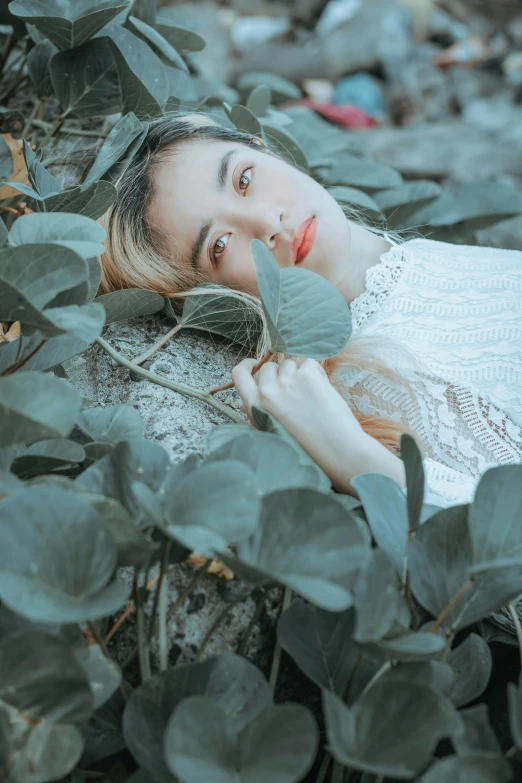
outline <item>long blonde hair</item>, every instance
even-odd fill
[[[101,293],[136,287],[155,291],[170,299],[180,300],[188,296],[207,294],[211,291],[237,297],[246,308],[242,308],[262,332],[256,350],[258,358],[264,355],[269,345],[268,332],[260,300],[253,295],[219,286],[197,290],[197,286],[209,282],[200,272],[173,258],[172,241],[155,227],[148,214],[154,193],[154,173],[167,159],[171,160],[177,145],[184,141],[221,140],[254,146],[257,151],[276,154],[266,146],[260,146],[257,138],[249,134],[219,125],[208,115],[198,112],[181,114],[170,112],[150,123],[146,138],[126,171],[115,184],[118,192],[116,201],[98,221],[106,230],[105,251],[100,258],[102,265]],[[392,339],[354,335],[339,355],[322,363],[332,383],[344,397],[364,431],[395,453],[399,453],[401,433],[408,432],[415,438],[422,452],[425,448],[422,438],[408,426],[376,414],[364,414],[356,408],[342,379],[343,371],[354,368],[378,374],[405,389],[415,402],[416,396],[412,386],[382,358],[383,347],[401,352],[406,351]],[[343,208],[348,218],[370,229],[353,209]]]

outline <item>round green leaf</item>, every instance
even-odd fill
[[[305,675],[320,687],[327,689],[340,696],[345,696],[348,680],[350,680],[350,700],[356,698],[378,669],[379,664],[368,658],[353,639],[355,613],[352,609],[342,612],[329,612],[296,599],[279,619],[277,627],[278,640],[282,647],[295,661]]]
[[[43,40],[34,46],[28,53],[26,63],[28,72],[39,99],[52,95],[53,87],[49,73],[49,65],[51,60],[58,51],[57,47],[50,40]]]
[[[161,108],[165,103],[168,97],[168,84],[167,75],[162,62],[147,44],[127,29],[111,22],[104,30],[104,35],[108,36],[118,68],[123,113],[134,112],[139,119],[161,115]]]
[[[258,531],[248,540],[238,545],[238,558],[227,558],[224,552],[218,553],[228,564],[236,560],[253,571],[259,581],[271,579],[286,585],[321,608],[334,611],[342,611],[352,604],[351,586],[353,574],[363,567],[369,555],[369,538],[366,527],[339,503],[328,495],[310,489],[296,488],[271,493],[263,498]]]
[[[103,305],[106,313],[105,323],[108,324],[127,319],[154,313],[162,309],[164,302],[164,298],[155,292],[138,289],[123,289],[97,297],[96,301]]]
[[[362,695],[353,707],[349,708],[344,705],[341,699],[328,691],[323,691],[327,738],[334,758],[346,766],[378,775],[405,778],[415,777],[423,770],[440,739],[462,733],[462,724],[458,714],[447,698],[429,686],[415,682],[379,680]]]
[[[0,135],[0,179],[4,181],[9,180],[13,173],[13,159],[11,150],[4,138]]]
[[[113,694],[121,684],[122,679],[122,675],[118,666],[104,654],[99,645],[95,644],[91,644],[83,648],[76,650],[76,659],[87,676],[93,699],[93,709],[97,709],[110,699]]]
[[[160,56],[164,58],[177,68],[185,73],[189,73],[188,67],[183,59],[177,51],[166,38],[151,26],[135,16],[130,15],[127,20],[132,26],[134,32],[143,40],[150,45],[153,50]]]
[[[264,495],[277,490],[300,486],[327,492],[330,488],[330,482],[325,480],[325,475],[320,469],[310,465],[303,465],[300,461],[297,453],[290,444],[268,433],[259,432],[250,427],[250,432],[238,436],[212,451],[206,458],[205,463],[219,462],[227,459],[236,460],[252,468],[254,472],[260,494]]]
[[[41,440],[53,438],[64,438],[69,434],[80,411],[82,398],[78,391],[68,383],[53,376],[35,372],[23,372],[0,379],[0,446],[5,447],[17,443],[31,443]]]
[[[143,128],[143,124],[132,111],[122,117],[112,128],[108,135],[105,139],[88,174],[83,183],[84,186],[101,178],[126,152],[134,141],[141,135]]]
[[[270,147],[274,147],[280,154],[284,158],[293,165],[306,172],[309,172],[309,164],[306,155],[296,140],[288,131],[284,131],[274,123],[263,119],[260,122],[263,137]]]
[[[520,522],[522,511],[522,465],[499,465],[486,471],[481,477],[475,493],[474,499],[469,509],[469,527],[473,556],[473,574],[492,568],[500,569],[513,565],[522,565],[522,532]]]
[[[34,26],[57,46],[60,50],[71,49],[94,37],[96,33],[122,10],[129,7],[131,0],[39,0],[15,0],[9,4],[10,12],[27,23]]]
[[[103,241],[106,236],[106,231],[99,223],[83,215],[63,212],[59,213],[34,213],[22,216],[16,220],[9,233],[8,240],[9,245],[13,247],[30,244],[56,243],[67,246],[85,259],[95,256],[101,255],[104,251]]]
[[[275,102],[279,103],[290,100],[298,100],[302,97],[302,93],[299,87],[292,82],[274,73],[267,71],[251,71],[243,74],[239,77],[237,86],[239,90],[249,92],[259,85],[265,85],[269,87],[274,97]]]
[[[160,675],[156,675],[136,689],[131,696],[126,707],[123,719],[124,736],[129,749],[140,766],[149,773],[160,783],[175,783],[176,779],[166,766],[163,755],[163,740],[168,721],[172,713],[183,700],[192,696],[206,696],[210,702],[219,706],[227,713],[227,724],[232,732],[239,732],[268,707],[272,705],[272,692],[259,669],[242,657],[227,652],[199,663],[172,668]]]
[[[366,473],[354,477],[352,484],[361,499],[372,534],[378,545],[386,554],[400,576],[403,576],[407,556],[408,538],[408,523],[406,499],[399,486],[390,478],[381,474],[373,473]]]
[[[165,481],[163,501],[163,513],[165,521],[165,532],[190,549],[208,557],[213,556],[217,550],[224,549],[231,543],[238,543],[256,531],[260,509],[260,500],[254,473],[249,466],[231,459],[203,465],[187,474],[182,466],[173,466]]]
[[[67,211],[85,215],[95,220],[105,213],[116,199],[117,191],[113,184],[102,180],[91,184],[86,187],[76,187],[67,189],[45,199],[44,203],[46,212],[59,212],[66,208]]]
[[[204,292],[207,286],[202,285],[194,288],[194,295],[185,298],[182,315],[179,321],[186,327],[216,333],[255,350],[261,334],[261,324],[254,316],[251,309],[242,298],[233,295],[229,289],[221,287],[219,294],[212,285],[208,293]],[[171,318],[176,317],[169,300]]]
[[[272,350],[321,360],[337,355],[345,346],[351,334],[351,316],[349,308],[342,294],[324,278],[306,269],[284,268],[280,270],[273,255],[263,242],[256,239],[251,242],[261,299],[268,324]]]
[[[236,103],[229,111],[225,108],[228,117],[238,130],[254,135],[259,136],[262,134],[262,128],[256,116],[246,107]]]
[[[508,761],[499,754],[494,754],[476,752],[465,756],[450,756],[435,763],[421,779],[421,783],[464,783],[510,783],[513,779],[511,766]]]
[[[459,646],[452,650],[448,656],[447,660],[455,672],[454,686],[451,694],[451,698],[456,707],[461,707],[481,696],[488,684],[492,670],[492,656],[489,646],[478,634],[472,633]]]
[[[439,197],[443,191],[437,183],[429,181],[416,181],[414,182],[405,182],[395,188],[383,190],[375,194],[375,200],[380,210],[394,226],[403,225],[415,212],[429,204]]]
[[[237,783],[260,783],[269,779],[275,783],[294,783],[302,778],[310,768],[315,757],[319,738],[316,723],[308,709],[296,704],[268,707],[240,732],[234,735],[229,728],[226,714],[220,706],[201,696],[193,696],[183,701],[176,709],[168,723],[164,743],[166,760],[170,769],[188,783],[224,783],[230,781]]]
[[[126,585],[116,582],[106,586],[115,571],[117,555],[116,545],[99,516],[89,504],[75,493],[44,485],[31,488],[22,495],[13,495],[1,501],[2,515],[0,526],[0,597],[12,610],[31,620],[47,623],[73,623],[102,618],[118,610],[127,598],[128,590]]]
[[[390,167],[375,161],[369,158],[359,157],[342,153],[336,156],[335,163],[325,176],[328,186],[351,186],[371,193],[388,188],[394,188],[402,185],[402,177],[398,172]]]
[[[142,482],[156,493],[162,484],[170,462],[167,452],[159,444],[141,439],[119,441],[107,455],[92,465],[77,478],[76,485],[85,491],[117,500],[121,503],[138,523],[151,524],[143,514],[132,487],[133,482]]]
[[[23,479],[29,479],[39,474],[50,473],[54,470],[61,469],[67,466],[76,465],[84,461],[85,457],[85,451],[81,445],[71,440],[63,439],[53,439],[40,441],[28,447],[14,459],[11,469],[16,475]]]
[[[84,433],[93,441],[115,445],[121,441],[139,439],[144,437],[144,425],[140,414],[133,406],[125,404],[118,404],[103,408],[99,407],[84,409],[77,420],[77,424]]]
[[[121,110],[121,98],[116,65],[110,44],[103,38],[96,38],[70,50],[58,53],[50,62],[49,71],[55,94],[61,106],[63,115],[80,118],[117,113]]]
[[[271,102],[271,91],[269,86],[265,84],[258,84],[251,92],[246,103],[246,108],[257,117],[260,117],[264,115]]]

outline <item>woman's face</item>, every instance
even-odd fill
[[[207,281],[255,294],[259,293],[250,243],[253,238],[263,241],[273,254],[280,268],[292,266],[296,263],[294,235],[299,226],[313,216],[316,230],[315,239],[306,256],[297,264],[321,275],[336,286],[346,276],[351,240],[350,224],[337,202],[322,186],[278,157],[241,144],[223,141],[203,142],[195,141],[180,144],[171,159],[161,165],[155,173],[155,191],[149,210],[149,219],[159,231],[167,235],[175,257],[181,257],[183,263],[196,266]]]

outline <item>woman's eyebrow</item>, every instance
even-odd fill
[[[202,248],[211,229],[213,224],[211,219],[205,219],[202,224],[200,230],[191,250],[191,264],[193,269],[197,270],[199,265],[199,259]],[[228,179],[229,164],[231,159],[239,150],[233,149],[224,153],[219,163],[216,176],[216,188],[219,193],[225,190]]]

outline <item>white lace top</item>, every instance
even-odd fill
[[[392,247],[366,274],[366,290],[351,303],[353,335],[396,339],[397,351],[393,353],[383,340],[382,355],[414,388],[417,398],[416,404],[404,388],[375,373],[354,369],[341,371],[341,379],[356,408],[365,413],[377,413],[410,425],[423,438],[427,456],[424,461],[426,479],[425,502],[446,506],[471,501],[480,477],[487,468],[504,463],[522,462],[522,252],[470,246],[462,246],[422,239],[415,239]]]

